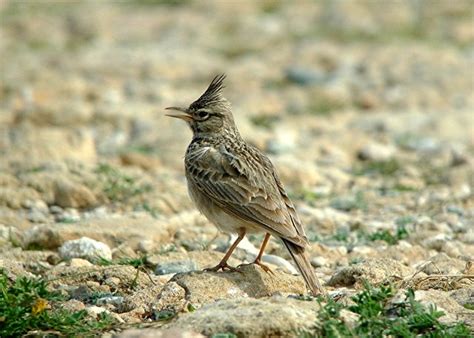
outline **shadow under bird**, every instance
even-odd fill
[[[214,78],[205,92],[187,108],[171,107],[165,109],[178,112],[166,115],[186,121],[193,133],[193,138],[187,149],[185,156],[185,172],[190,196],[199,210],[222,232],[238,234],[237,238],[218,265],[207,270],[213,271],[224,270],[234,271],[237,269],[228,265],[227,261],[246,233],[266,233],[258,255],[253,264],[260,265],[267,273],[272,271],[260,261],[271,234],[280,238],[288,250],[313,295],[324,293],[306,254],[305,249],[308,243],[303,226],[269,158],[256,148],[246,143],[240,135],[234,121],[230,103],[222,95],[224,75],[219,75]]]

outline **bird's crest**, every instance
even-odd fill
[[[190,108],[194,110],[200,109],[205,107],[211,104],[219,102],[223,100],[222,91],[225,87],[223,83],[226,77],[225,73],[215,76],[206,90],[198,99],[191,104]]]

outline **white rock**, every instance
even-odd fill
[[[95,261],[100,258],[104,258],[110,260],[112,259],[112,254],[111,250],[107,244],[91,239],[87,237],[82,237],[82,238],[65,242],[59,249],[59,254],[63,259],[82,258],[86,259],[90,261]]]
[[[311,259],[311,265],[315,267],[322,267],[327,266],[329,265],[328,261],[325,257],[319,256]]]
[[[395,146],[376,143],[370,143],[361,148],[358,153],[358,157],[363,160],[380,161],[386,161],[392,159],[395,154],[396,150]]]
[[[98,315],[105,312],[105,313],[109,313],[110,312],[106,309],[102,307],[96,306],[90,306],[86,308],[87,313],[92,317],[95,318],[97,318]]]
[[[137,245],[137,250],[143,253],[149,253],[156,247],[155,242],[151,240],[145,239],[146,240],[141,240]]]

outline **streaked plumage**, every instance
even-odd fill
[[[221,75],[214,79],[204,94],[186,109],[173,107],[169,109],[181,111],[185,115],[170,115],[186,120],[193,131],[193,138],[187,149],[185,159],[185,169],[190,195],[199,210],[222,231],[229,233],[238,233],[239,237],[219,265],[213,269],[228,268],[226,260],[245,233],[264,232],[281,238],[302,274],[313,294],[321,293],[322,289],[304,251],[307,244],[307,240],[303,227],[294,207],[285,191],[276,171],[268,157],[242,139],[234,123],[229,102],[222,97],[223,81],[225,77]],[[261,265],[260,258],[266,245],[262,245],[262,249],[255,263]]]

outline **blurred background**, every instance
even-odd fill
[[[332,233],[347,224],[330,221],[327,229],[316,227],[312,208],[327,206],[366,218],[368,209],[392,218],[406,216],[406,208],[435,208],[434,215],[443,211],[434,195],[439,194],[449,200],[460,197],[472,208],[472,169],[474,92],[472,66],[474,51],[473,5],[471,1],[195,1],[1,1],[0,144],[3,189],[0,198],[4,223],[18,227],[55,220],[49,208],[53,205],[74,209],[80,220],[81,210],[102,205],[121,212],[144,210],[161,217],[192,208],[185,191],[182,160],[192,134],[183,123],[164,117],[164,106],[188,105],[202,93],[216,74],[227,73],[225,96],[233,103],[236,120],[244,138],[269,154],[276,164],[289,191],[307,210],[311,231]],[[90,193],[85,197],[66,197],[64,202],[54,183],[60,177],[75,182]],[[37,213],[34,208],[36,200],[43,208]]]
[[[235,117],[244,138],[270,154],[290,192],[307,213],[310,231],[332,233],[351,224],[324,219],[314,207],[326,207],[373,220],[379,214],[389,219],[433,209],[431,217],[444,213],[446,205],[459,199],[472,217],[472,169],[474,92],[473,87],[473,5],[471,1],[173,1],[0,1],[1,34],[0,141],[2,180],[1,200],[3,223],[20,227],[57,220],[50,207],[73,208],[74,220],[81,220],[82,211],[100,206],[119,212],[146,211],[159,218],[192,208],[185,191],[182,160],[192,134],[183,123],[164,117],[164,106],[189,104],[201,94],[216,74],[227,73],[225,95],[233,104]],[[85,197],[64,196],[54,182],[60,178],[71,181],[87,191]],[[385,218],[382,222],[388,227],[393,225]]]
[[[474,118],[474,6],[472,0],[340,1],[193,1],[189,0],[71,1],[0,1],[0,240],[3,258],[12,257],[34,273],[54,272],[57,249],[69,240],[85,236],[107,243],[114,257],[171,253],[196,260],[199,269],[218,260],[222,253],[215,253],[211,260],[206,250],[224,251],[228,241],[198,213],[187,196],[182,159],[192,134],[184,122],[164,117],[164,106],[186,106],[199,97],[216,74],[227,73],[225,95],[232,103],[236,121],[243,137],[270,155],[306,226],[311,245],[308,249],[320,277],[327,283],[338,268],[375,258],[393,259],[412,272],[425,260],[437,257],[437,268],[424,273],[458,273],[474,256],[474,200],[473,196]],[[278,241],[272,239],[267,252],[290,258]],[[257,247],[263,236],[255,234],[249,239]],[[235,258],[248,261],[247,253],[238,251]]]

